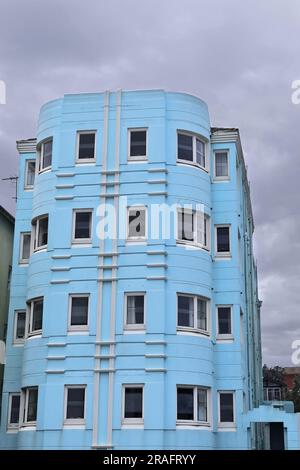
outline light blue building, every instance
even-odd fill
[[[249,188],[238,129],[211,128],[207,106],[202,100],[188,94],[150,90],[69,95],[43,105],[39,118],[37,138],[17,142],[20,166],[6,360],[0,440],[2,449],[237,449],[278,447],[299,448],[299,417],[284,403],[262,404],[260,321],[260,304],[257,294],[257,276],[252,250],[253,221]]]

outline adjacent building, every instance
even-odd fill
[[[9,318],[1,432],[1,448],[28,449],[236,449],[274,447],[272,422],[280,423],[280,446],[299,448],[299,420],[297,415],[262,403],[260,324],[260,304],[257,293],[257,273],[252,250],[253,218],[246,170],[238,128],[211,128],[207,106],[202,100],[188,94],[151,90],[68,95],[43,105],[39,118],[37,138],[18,142],[20,169]]]

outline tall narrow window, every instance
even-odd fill
[[[194,387],[186,386],[177,386],[177,420],[179,425],[181,421],[182,422],[191,422],[197,424],[208,424],[209,420],[208,411],[208,388],[193,386]]]
[[[217,226],[216,227],[216,254],[220,256],[229,256],[231,255],[230,250],[231,252],[230,243],[230,226],[228,225],[219,225]]]
[[[177,309],[178,310],[177,317],[177,330],[194,330],[197,332],[208,334],[208,300],[201,297],[183,294],[178,294],[177,301],[178,302]]]
[[[15,429],[19,427],[20,415],[20,393],[10,393],[9,396],[8,417],[8,429]]]
[[[229,175],[228,155],[228,151],[215,151],[214,155],[215,167],[215,175],[214,175],[216,179],[228,179]]]
[[[30,315],[29,320],[29,335],[34,335],[41,334],[42,330],[43,310],[43,298],[39,298],[33,300],[29,302],[29,311]]]
[[[48,139],[41,143],[40,150],[40,154],[39,171],[44,171],[42,170],[50,169],[52,164],[52,150],[53,142],[52,138]]]
[[[91,161],[91,162],[95,160],[95,144],[96,132],[94,131],[80,131],[77,135],[77,162],[82,162],[82,163]]]
[[[17,310],[19,311],[15,311],[14,326],[14,344],[23,344],[25,339],[26,329],[26,314],[27,316],[26,310]]]
[[[38,250],[47,248],[48,240],[48,215],[44,215],[39,217],[32,222],[33,228],[33,244],[34,250]]]
[[[73,224],[73,243],[91,243],[92,219],[92,210],[83,209],[79,209],[74,211]]]
[[[206,158],[206,144],[204,140],[195,135],[183,132],[178,132],[177,137],[177,160],[180,162],[188,163],[197,165],[206,170],[207,165]]]
[[[37,417],[38,395],[38,387],[29,387],[24,389],[23,388],[24,400],[24,415],[23,424],[26,425],[33,425],[36,423]]]
[[[85,417],[85,404],[86,386],[69,385],[71,386],[66,386],[65,421],[66,424],[80,424],[84,423]]]
[[[88,319],[89,299],[89,295],[72,294],[70,297],[70,309],[69,326],[69,330],[86,330],[88,326]]]
[[[232,337],[232,332],[231,311],[231,306],[218,306],[217,309],[217,326],[218,324],[217,336],[220,338],[227,338]]]
[[[201,212],[197,212],[187,209],[180,209],[177,213],[177,230],[178,228],[177,238],[178,242],[193,244],[205,249],[209,249],[209,217]]]
[[[126,385],[123,389],[123,418],[124,422],[131,423],[141,423],[143,420],[143,385]]]
[[[35,175],[35,160],[26,160],[25,165],[25,182],[24,189],[29,190],[33,189],[34,185]]]
[[[139,129],[129,129],[128,132],[129,139],[128,160],[138,161],[139,160],[147,160],[147,129],[137,128]]]
[[[232,391],[220,391],[219,394],[219,425],[224,425],[226,426],[234,424],[235,420],[234,401],[234,392]]]
[[[126,308],[125,327],[129,329],[139,329],[144,328],[145,318],[145,311],[144,313],[145,305],[145,293],[137,294],[125,294],[126,304]]]
[[[129,207],[128,210],[128,227],[127,236],[128,240],[134,241],[145,240],[146,238],[146,207]]]
[[[22,264],[27,264],[29,260],[30,254],[31,234],[30,232],[22,232],[20,235],[20,246],[19,263]]]

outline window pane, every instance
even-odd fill
[[[219,334],[231,334],[231,308],[229,307],[218,307],[218,330]]]
[[[75,239],[89,239],[91,236],[90,230],[91,222],[91,213],[89,212],[77,212],[75,216]]]
[[[42,169],[51,166],[52,162],[52,140],[51,140],[44,142],[42,145],[42,152],[43,158],[42,165]]]
[[[17,312],[16,322],[17,320],[16,329],[16,339],[24,339],[25,335],[25,331],[26,315],[26,311],[19,311],[21,312]]]
[[[84,134],[79,134],[79,146],[78,159],[93,159],[95,156],[95,133],[82,133]]]
[[[231,393],[220,393],[220,422],[233,422],[234,420],[233,405],[233,394]]]
[[[132,387],[128,388],[125,388],[125,395],[124,418],[142,418],[143,416],[143,389],[140,387]]]
[[[196,160],[198,164],[205,168],[205,143],[198,139],[196,139]]]
[[[48,241],[48,217],[43,217],[45,218],[40,219],[38,225],[39,223],[38,238],[38,247],[44,246],[47,245]]]
[[[189,327],[194,328],[194,299],[193,297],[183,296],[179,295],[181,296],[178,296],[178,326]]]
[[[130,156],[134,157],[135,156],[146,156],[146,139],[147,131],[145,130],[137,130],[135,131],[130,131]]]
[[[197,298],[197,328],[206,331],[207,329],[207,301],[202,299]]]
[[[26,234],[25,233],[22,235],[22,239],[21,256],[21,260],[23,260],[24,261],[29,259],[30,255],[30,243],[31,237],[30,233]]]
[[[42,330],[42,326],[43,306],[43,300],[38,300],[33,302],[32,325],[31,330],[32,331]]]
[[[11,397],[11,407],[9,421],[10,424],[17,424],[19,423],[20,403],[20,395],[14,395],[12,396]]]
[[[202,212],[197,212],[196,217],[197,215],[197,243],[198,243],[204,247],[208,246],[207,245],[207,216]]]
[[[217,251],[220,252],[228,252],[230,251],[229,232],[229,227],[217,227]]]
[[[216,177],[227,177],[228,175],[228,156],[227,152],[216,152],[215,155],[215,173]]]
[[[144,209],[130,209],[129,212],[129,230],[128,234],[129,238],[134,237],[134,238],[145,237],[145,219],[146,215]]]
[[[177,388],[177,419],[180,420],[194,420],[194,392],[193,388]]]
[[[26,178],[26,182],[25,185],[28,186],[32,186],[34,185],[35,175],[35,162],[31,161],[28,161],[27,164]]]
[[[85,393],[85,389],[83,388],[69,388],[67,392],[67,412],[66,419],[84,419],[84,409]]]
[[[194,240],[194,214],[182,211],[181,211],[179,212],[178,213],[178,236],[179,240],[183,240],[192,241]]]
[[[37,415],[37,405],[38,393],[38,389],[36,388],[34,389],[29,389],[28,392],[28,396],[27,415],[27,422],[36,421]]]
[[[194,137],[183,134],[178,134],[178,159],[189,161],[193,162],[193,138]]]
[[[127,324],[143,324],[144,322],[144,295],[137,295],[133,296],[127,296]]]
[[[88,304],[89,300],[88,297],[72,297],[71,316],[71,324],[72,326],[81,325],[87,325],[88,323]]]
[[[197,389],[197,420],[200,421],[207,422],[207,390],[205,389],[199,389],[201,388]]]

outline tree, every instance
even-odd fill
[[[296,412],[300,412],[300,376],[297,376],[295,379],[293,389],[287,392],[286,395],[286,399],[291,401],[294,403],[295,411]]]
[[[269,368],[266,364],[264,364],[263,369],[263,376],[264,386],[273,385],[277,385],[281,387],[285,388],[284,377],[284,368],[277,366]]]

